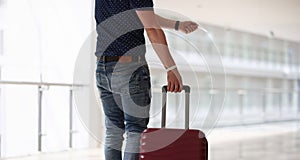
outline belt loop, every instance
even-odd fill
[[[138,56],[138,63],[141,63],[141,56]]]

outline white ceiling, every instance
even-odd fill
[[[205,23],[239,30],[269,36],[271,30],[277,38],[300,42],[300,0],[154,0],[155,7],[174,11],[178,12],[195,20]]]

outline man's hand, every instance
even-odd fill
[[[194,22],[190,21],[182,21],[184,22],[180,22],[179,25],[179,30],[182,32],[187,34],[192,32],[196,30],[198,28],[198,24]]]
[[[180,21],[179,23],[178,30],[182,32],[187,34],[192,32],[196,30],[198,28],[198,24],[196,22],[190,21]],[[175,29],[175,27],[176,21],[174,20],[162,17],[156,14],[155,13],[155,18],[161,28],[170,29]]]
[[[172,70],[167,72],[167,77],[168,85],[167,90],[170,92],[181,92],[183,88],[183,86],[181,76],[177,69]]]

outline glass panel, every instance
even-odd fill
[[[191,91],[191,107],[190,112],[191,128],[202,128],[202,127],[204,120],[208,117],[206,117],[208,113],[211,108],[210,102],[211,100],[211,94],[209,94],[209,90],[207,89],[193,89],[195,90]]]
[[[68,148],[69,118],[69,92],[68,88],[56,87],[51,87],[48,89],[46,88],[43,92],[43,107],[42,111],[43,133],[44,134],[46,135],[43,137],[43,143],[42,150],[46,152],[50,152],[64,150]]]
[[[4,32],[0,27],[0,55],[1,57],[4,53]],[[0,65],[1,67],[1,62]]]
[[[3,138],[4,128],[5,130],[4,125],[5,116],[3,104],[4,103],[3,100],[2,89],[3,91],[2,86],[1,84],[0,87],[0,158],[2,157],[3,147]],[[0,76],[1,74],[1,69],[0,71]],[[0,79],[1,81],[1,76]]]
[[[297,89],[298,93],[297,91],[298,97],[297,95],[298,101],[297,103],[299,104],[297,106],[298,116],[299,118],[300,110],[300,81],[298,78],[298,85]],[[300,73],[299,72],[299,74],[300,74]]]
[[[238,124],[240,123],[241,107],[242,107],[241,100],[241,96],[235,91],[227,91],[226,98],[224,105],[224,108],[218,123],[218,125],[227,125]]]
[[[1,117],[1,128],[3,129],[2,136],[2,145],[3,149],[2,156],[14,156],[25,155],[29,153],[35,153],[37,150],[37,142],[38,128],[37,130],[38,122],[37,124],[38,105],[37,107],[38,102],[37,95],[38,91],[37,87],[28,86],[12,85],[7,86],[2,86],[3,92],[1,99],[3,100],[1,104],[3,105],[1,111],[5,112],[4,117]]]

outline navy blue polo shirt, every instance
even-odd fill
[[[97,34],[98,32],[97,43],[96,56],[102,56],[100,55],[109,56],[120,56],[125,54],[128,55],[137,55],[145,54],[146,51],[144,33],[144,28],[135,11],[138,10],[153,10],[153,0],[95,0],[95,18],[97,26]]]

